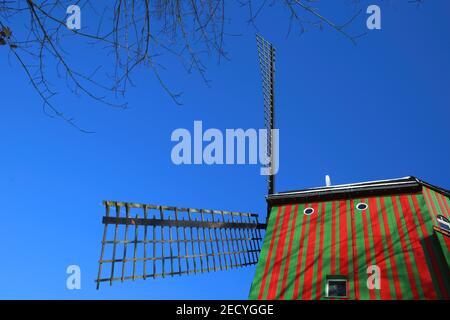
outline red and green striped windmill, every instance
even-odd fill
[[[258,35],[257,42],[262,80],[265,124],[267,131],[268,183],[267,210],[267,224],[259,223],[258,214],[112,201],[105,201],[104,229],[97,281],[97,288],[103,283],[132,280],[220,271],[257,264],[249,299],[450,299],[450,191],[432,185],[413,177],[390,180],[331,186],[327,180],[327,187],[276,193],[272,168],[275,164],[273,131],[275,127],[274,106],[275,48],[268,42]]]
[[[450,191],[431,185],[412,176],[399,179],[341,185],[295,191],[276,193],[268,196],[267,201],[271,213],[250,294],[250,299],[450,299]]]

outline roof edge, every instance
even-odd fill
[[[266,199],[270,206],[281,204],[285,204],[297,202],[303,202],[324,201],[340,199],[347,199],[357,197],[378,196],[388,194],[418,193],[422,191],[423,186],[427,187],[450,197],[450,191],[433,185],[423,181],[413,176],[403,177],[403,178],[384,180],[372,181],[359,183],[336,185],[328,187],[322,187],[276,193],[267,196]]]

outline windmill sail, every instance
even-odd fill
[[[274,107],[274,93],[275,71],[275,49],[271,43],[267,41],[259,35],[256,35],[257,45],[262,83],[262,88],[264,107],[264,118],[265,128],[267,131],[266,143],[267,149],[266,155],[268,160],[269,175],[268,176],[268,195],[275,193],[275,178],[273,173],[274,161],[278,161],[274,157],[274,148],[273,129],[275,128]]]
[[[97,281],[97,290],[102,282],[108,282],[111,286],[114,281],[132,280],[181,275],[185,275],[231,269],[257,264],[262,239],[261,230],[265,230],[266,225],[258,222],[258,214],[174,207],[111,201],[103,201],[106,213],[103,219],[104,229]]]

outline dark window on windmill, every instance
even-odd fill
[[[346,298],[348,289],[347,291],[348,282],[346,277],[340,276],[334,276],[332,277],[327,277],[326,288],[326,297],[333,298]]]
[[[441,215],[438,215],[437,218],[438,226],[442,229],[446,231],[450,231],[450,220],[445,217]]]

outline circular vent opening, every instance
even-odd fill
[[[305,209],[304,210],[304,214],[306,215],[310,215],[314,213],[314,209],[310,207],[309,207]]]
[[[369,206],[365,203],[358,203],[356,206],[357,209],[361,211],[366,210],[368,207]]]

